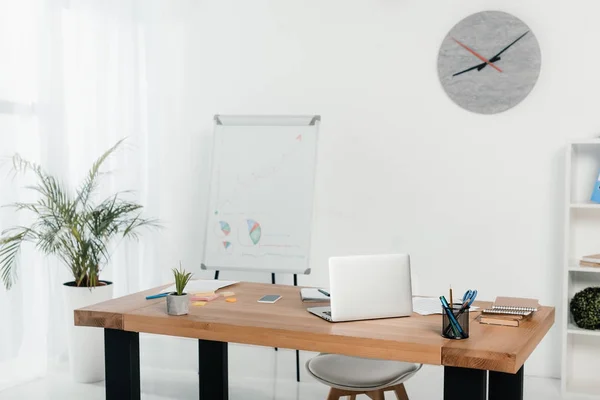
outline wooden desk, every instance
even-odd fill
[[[194,338],[199,339],[200,400],[228,399],[227,342],[315,351],[445,366],[444,400],[483,400],[489,389],[489,400],[522,399],[523,364],[554,323],[554,308],[544,307],[519,328],[487,326],[471,321],[469,339],[460,341],[444,339],[440,336],[441,317],[414,315],[410,318],[403,318],[337,323],[329,323],[306,312],[306,308],[323,304],[300,302],[299,288],[290,286],[252,283],[240,283],[222,290],[236,292],[237,303],[227,303],[221,297],[203,307],[190,306],[190,313],[186,316],[173,317],[166,314],[165,299],[145,300],[145,296],[159,292],[161,287],[104,302],[75,311],[75,325],[105,328],[106,398],[110,400],[123,399],[140,399],[139,382],[139,332]],[[282,294],[282,299],[273,304],[256,303],[259,298],[268,293]]]

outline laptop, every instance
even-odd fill
[[[331,298],[330,307],[310,307],[307,311],[330,322],[336,322],[410,316],[412,312],[412,298],[410,264],[409,254],[391,254],[384,255],[333,257],[329,259],[330,294]]]

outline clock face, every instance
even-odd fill
[[[486,11],[471,15],[454,26],[442,43],[438,58],[438,72],[441,83],[449,97],[460,106],[473,112],[485,114],[494,114],[510,109],[522,101],[534,87],[539,75],[541,63],[541,55],[538,41],[527,25],[519,19],[507,13],[495,11]]]

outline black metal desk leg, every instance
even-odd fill
[[[444,367],[444,400],[485,400],[487,392],[487,371],[473,369],[453,367]]]
[[[139,349],[139,334],[136,332],[130,332],[105,328],[104,332],[105,350],[106,400],[140,400],[140,372]]]
[[[524,390],[524,367],[520,367],[522,368],[515,374],[490,371],[489,374],[489,400],[523,400]]]
[[[296,350],[296,376],[297,382],[300,382],[300,357],[299,350]],[[293,277],[293,285],[296,286],[297,286],[297,274],[294,274]]]
[[[207,340],[199,340],[199,400],[228,400],[228,342],[219,342]]]

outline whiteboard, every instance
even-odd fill
[[[215,122],[210,190],[205,239],[203,269],[224,270],[242,270],[306,274],[310,273],[309,263],[319,120],[319,116],[281,117],[215,116]]]

